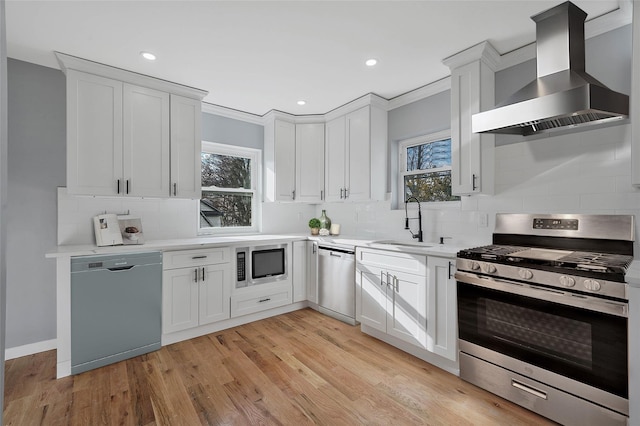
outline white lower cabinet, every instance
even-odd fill
[[[455,269],[455,259],[428,256],[427,263],[429,272],[428,279],[429,284],[428,289],[427,348],[434,353],[455,362],[457,358],[457,285],[454,277]]]
[[[356,251],[357,260],[356,271],[356,283],[360,296],[359,311],[361,323],[422,348],[426,348],[427,287],[426,266],[426,256],[371,249],[357,249]]]
[[[230,302],[231,268],[229,261],[229,248],[217,248],[208,250],[195,250],[168,252],[164,253],[163,292],[163,335],[223,320],[230,318]]]
[[[307,275],[306,298],[310,303],[317,304],[318,302],[318,242],[307,241]]]
[[[361,324],[455,362],[457,358],[457,332],[456,283],[453,276],[455,264],[453,259],[366,248],[356,248],[357,317]]]
[[[307,282],[307,245],[312,242],[307,241],[295,241],[292,243],[293,249],[292,257],[293,255],[293,292],[292,299],[294,303],[306,300]]]

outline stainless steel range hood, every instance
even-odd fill
[[[497,133],[527,135],[573,127],[595,124],[627,118],[629,111],[629,96],[610,90],[597,80],[585,72],[584,22],[587,14],[571,2],[566,2],[530,18],[536,22],[537,66],[537,79],[521,89],[493,109],[472,115],[472,132],[477,133]]]

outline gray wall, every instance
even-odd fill
[[[388,165],[387,190],[397,197],[398,151],[399,141],[414,137],[442,131],[450,128],[450,89],[389,111],[388,116],[388,134],[389,148],[388,155],[389,161]],[[395,199],[392,205],[396,206],[399,201]]]
[[[5,350],[5,319],[6,297],[6,221],[5,215],[6,209],[6,195],[7,181],[6,177],[7,163],[7,85],[6,50],[5,1],[0,0],[0,425],[3,425],[4,393],[4,372]]]
[[[202,113],[202,140],[207,141],[258,149],[262,150],[264,145],[264,126],[206,113]]]
[[[66,167],[66,94],[65,77],[61,71],[15,60],[8,59],[8,156],[9,160],[8,171],[7,294],[6,344],[9,348],[56,338],[56,273],[54,260],[45,260],[45,253],[56,246],[57,234],[57,214],[56,187],[65,185]]]

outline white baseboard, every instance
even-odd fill
[[[5,360],[15,359],[20,357],[30,355],[41,352],[57,349],[57,339],[50,339],[52,340],[43,341],[34,343],[11,348],[5,348]]]

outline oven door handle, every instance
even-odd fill
[[[460,282],[481,287],[555,303],[571,306],[578,308],[624,317],[628,317],[628,304],[576,293],[565,292],[561,290],[552,289],[519,282],[481,276],[472,273],[457,271],[455,275],[456,280]]]

